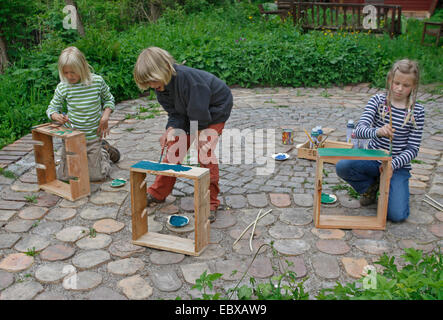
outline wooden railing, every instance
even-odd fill
[[[361,30],[369,30],[369,28],[363,24],[363,20],[369,14],[362,11],[367,4],[328,3],[320,2],[301,2],[296,0],[276,1],[278,10],[265,12],[261,9],[262,13],[267,14],[279,14],[282,19],[287,17],[289,13],[291,14],[295,25],[299,25],[304,29],[309,29],[313,30],[320,29],[325,29],[338,30],[342,29]],[[378,33],[387,32],[391,37],[401,34],[401,6],[395,5],[387,5],[371,4],[376,10],[376,19],[375,28],[370,28],[371,32]]]

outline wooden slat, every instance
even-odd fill
[[[66,153],[66,163],[68,170],[69,177],[70,176],[79,178],[76,180],[70,180],[71,188],[71,196],[74,200],[85,196],[90,194],[90,184],[89,177],[87,153],[86,148],[86,142],[85,133],[80,133],[82,134],[77,134],[70,137],[64,138]]]
[[[194,244],[194,240],[170,235],[162,234],[153,232],[149,232],[144,234],[140,237],[132,241],[133,244],[157,249],[170,251],[194,256],[198,256],[201,252],[194,252],[195,245]]]
[[[147,199],[146,188],[141,188],[139,187],[146,177],[146,173],[134,171],[130,171],[131,198],[132,225],[132,240],[137,240],[148,231],[147,215],[142,216],[143,211],[147,205]]]
[[[321,196],[322,190],[323,167],[323,160],[319,159],[317,160],[316,169],[315,187],[314,198],[314,220],[315,226],[319,225],[320,221]]]
[[[379,224],[377,217],[353,216],[347,216],[325,215],[321,215],[319,220],[319,224],[315,226],[318,228],[325,229],[331,228],[350,229],[377,230],[384,230],[385,226]]]
[[[134,168],[134,164],[132,167],[131,165],[130,171],[139,172],[143,172],[152,174],[157,175],[163,175],[168,176],[181,177],[195,180],[206,174],[208,174],[208,169],[202,168],[183,165],[181,166],[191,168],[191,170],[185,171],[175,171],[171,169],[167,170],[160,171],[152,170],[141,168]],[[141,164],[143,161],[140,162],[135,164],[136,165]],[[152,162],[154,161],[150,161],[148,162]]]
[[[209,190],[210,178],[209,174],[195,181],[194,194],[195,221],[195,253],[200,251],[209,244],[210,230],[210,222],[208,218],[210,209],[209,206]]]
[[[44,165],[45,169],[36,169],[38,184],[41,185],[46,184],[52,181],[56,180],[56,174],[54,157],[52,137],[41,133],[33,129],[32,134],[33,139],[43,143],[43,145],[34,144],[34,148],[35,162]]]
[[[71,201],[75,201],[74,199],[71,195],[71,188],[70,184],[65,183],[59,180],[54,180],[52,181],[47,183],[39,186],[41,189],[46,191],[47,192],[58,195],[58,196],[62,197]],[[84,195],[85,198],[88,195]]]

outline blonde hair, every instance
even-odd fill
[[[86,85],[90,85],[92,82],[92,75],[91,71],[92,67],[88,64],[84,55],[77,47],[72,46],[63,50],[60,55],[58,61],[58,68],[60,80],[63,82],[69,82],[64,76],[63,71],[63,67],[67,66],[72,68],[74,72],[80,76],[80,82]]]
[[[176,76],[176,71],[173,65],[175,61],[171,54],[165,50],[157,47],[150,47],[143,50],[138,57],[133,72],[135,82],[140,89],[145,90],[149,87],[148,82],[153,82],[160,81],[165,85],[169,83],[173,75]]]
[[[406,106],[407,114],[402,125],[402,128],[411,118],[411,120],[415,128],[416,124],[414,114],[414,108],[416,101],[420,76],[419,71],[418,63],[415,61],[407,59],[403,59],[394,63],[391,69],[387,74],[386,85],[387,92],[386,105],[389,111],[391,107],[392,88],[394,77],[396,72],[399,71],[402,73],[409,75],[413,75],[413,87],[409,96]],[[384,107],[381,114],[383,119],[384,119],[386,113]]]

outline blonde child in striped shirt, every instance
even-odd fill
[[[117,162],[120,157],[120,152],[103,139],[109,134],[108,119],[115,108],[114,99],[107,85],[101,76],[91,73],[91,68],[82,52],[77,47],[68,47],[62,51],[58,61],[59,76],[61,81],[57,86],[53,97],[46,112],[49,118],[71,128],[85,132],[86,138],[89,175],[91,181],[102,181],[108,176],[111,168],[111,162]],[[65,180],[69,178],[66,165],[66,152],[63,144],[61,163],[57,171],[60,179]],[[62,113],[63,106],[66,102],[67,114]]]

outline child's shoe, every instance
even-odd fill
[[[376,199],[377,193],[379,189],[379,184],[380,182],[379,177],[378,177],[375,182],[371,185],[365,193],[361,194],[359,201],[360,201],[361,206],[368,206],[376,202]]]
[[[159,200],[157,199],[148,192],[147,195],[147,203],[148,205],[152,203],[163,203],[166,201],[164,200]]]
[[[102,146],[108,153],[110,157],[110,160],[114,163],[118,162],[120,159],[120,152],[114,147],[110,145],[107,141],[103,139],[102,142]]]

